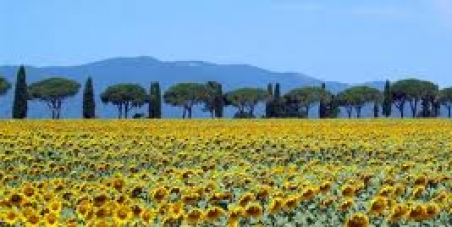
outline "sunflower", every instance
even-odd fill
[[[263,209],[261,205],[259,203],[255,202],[247,205],[245,209],[245,216],[248,217],[259,218],[263,213]]]
[[[344,212],[350,209],[354,204],[354,203],[353,199],[347,199],[343,201],[342,201],[339,206],[339,210],[342,212]]]
[[[254,194],[250,192],[248,192],[241,196],[238,202],[239,205],[243,207],[244,207],[249,203],[255,200],[255,198],[256,198]]]
[[[417,186],[417,188],[416,186],[412,192],[412,196],[416,198],[420,197],[425,190],[425,186]]]
[[[210,222],[214,222],[220,218],[220,217],[224,215],[224,210],[219,207],[215,206],[211,207],[210,207],[206,212],[204,216],[206,221]]]
[[[293,210],[298,206],[299,198],[298,196],[289,196],[289,197],[283,200],[282,208],[287,211],[289,211]]]
[[[49,212],[51,213],[46,214],[44,218],[45,220],[45,222],[44,222],[46,226],[58,226],[59,222],[58,224],[59,217],[58,215],[52,212]]]
[[[283,199],[279,197],[276,197],[271,200],[267,209],[270,214],[275,214],[279,212],[282,209],[283,205]]]
[[[370,225],[369,220],[369,219],[365,214],[361,213],[356,213],[347,218],[347,220],[345,226],[348,227],[367,227]]]
[[[126,223],[131,220],[131,219],[133,216],[132,210],[129,206],[123,205],[119,205],[114,212],[114,216],[113,216],[116,223]]]
[[[322,209],[326,209],[334,203],[337,199],[337,198],[338,197],[330,196],[326,198],[321,201],[320,208]]]
[[[13,205],[14,206],[21,206],[21,205],[24,200],[24,195],[22,193],[18,192],[14,192],[10,195],[9,200],[9,204]]]
[[[0,214],[0,219],[8,224],[12,225],[21,221],[21,217],[19,213],[15,210],[11,209],[4,211]]]
[[[189,224],[196,224],[201,222],[203,218],[204,214],[204,212],[200,209],[196,208],[191,210],[184,216],[184,218],[185,222]]]
[[[310,200],[316,196],[317,190],[313,187],[309,187],[307,188],[301,193],[300,198],[302,201],[306,201]]]
[[[239,219],[245,215],[245,209],[244,211],[243,207],[238,206],[234,206],[229,209],[228,219],[228,223],[234,223],[238,222]]]
[[[58,214],[61,212],[62,208],[62,202],[55,199],[54,199],[50,201],[48,207],[50,211]]]
[[[430,203],[426,205],[426,208],[425,219],[432,219],[434,218],[440,213],[441,209],[438,204],[434,203]]]
[[[36,190],[33,185],[30,184],[30,183],[23,185],[22,191],[25,196],[29,197],[29,198],[34,196],[36,192]]]
[[[345,197],[353,197],[355,193],[356,189],[356,188],[350,185],[344,185],[341,190],[341,194]]]
[[[408,219],[416,221],[422,221],[426,216],[427,211],[425,206],[424,206],[420,204],[416,204],[412,206],[408,212],[407,217]]]
[[[197,202],[200,198],[199,194],[195,192],[193,192],[191,193],[182,195],[181,199],[183,203],[189,205],[193,205],[197,203]]]
[[[331,181],[324,181],[324,183],[323,181],[319,187],[319,191],[322,193],[327,193],[330,189],[331,191],[332,185]]]
[[[382,196],[378,196],[374,198],[370,201],[369,211],[371,215],[379,215],[383,214],[384,211],[388,204],[388,202],[386,198]]]
[[[184,204],[182,202],[178,202],[170,205],[170,210],[169,208],[170,215],[177,218],[178,219],[183,216],[185,211],[184,210]]]
[[[166,199],[169,194],[168,190],[164,187],[160,187],[155,189],[151,192],[151,198],[158,203],[160,203],[164,200]]]
[[[141,213],[141,218],[142,222],[146,224],[150,224],[153,223],[155,216],[154,217],[154,212],[152,210],[148,209],[144,209]]]
[[[390,222],[394,223],[399,221],[407,214],[408,210],[407,206],[406,206],[402,204],[395,204],[391,210],[391,212],[389,216],[389,222]]]

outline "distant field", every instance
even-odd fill
[[[452,226],[452,120],[310,120],[193,120],[127,121],[105,120],[84,121],[78,120],[44,121],[26,121],[0,121],[0,221],[13,224],[71,226],[122,226],[126,223],[135,223],[139,226],[178,226],[183,225],[196,226],[364,226],[380,224],[394,224],[418,226],[419,222],[434,226]]]

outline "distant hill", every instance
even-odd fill
[[[323,81],[300,73],[288,72],[274,72],[249,65],[237,64],[224,65],[198,61],[175,61],[169,62],[161,61],[151,57],[134,57],[130,58],[113,58],[77,66],[58,66],[40,67],[26,66],[28,84],[52,76],[59,76],[73,79],[83,84],[88,76],[92,76],[97,97],[107,86],[117,83],[126,82],[138,83],[148,88],[152,81],[160,81],[163,91],[172,85],[181,82],[198,82],[217,81],[222,83],[225,91],[245,86],[260,87],[265,88],[269,82],[281,84],[282,93],[296,87],[309,86],[319,86]],[[63,117],[68,118],[81,118],[81,91],[79,95],[69,100],[64,104]],[[5,96],[0,98],[0,117],[6,118],[11,116],[12,90]],[[49,117],[48,111],[42,103],[31,102],[29,116],[33,118]],[[99,99],[97,105],[99,117],[116,117],[116,108],[102,104]],[[10,82],[14,82],[18,66],[0,66],[0,75],[5,76]],[[335,93],[351,86],[345,83],[325,81],[327,88]],[[168,106],[164,106],[163,112],[165,117],[181,117],[180,109]],[[380,89],[384,87],[384,82],[378,81],[364,84]],[[208,113],[202,113],[198,108],[194,113],[194,117],[207,117]],[[231,116],[234,112],[234,108],[227,108],[226,115]],[[258,117],[263,114],[262,106],[257,113]],[[146,113],[146,108],[135,111]]]

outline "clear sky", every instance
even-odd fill
[[[117,56],[152,56],[162,60],[201,60],[219,63],[245,63],[276,71],[297,71],[321,79],[348,82],[361,82],[373,80],[406,78],[412,76],[432,80],[443,85],[452,85],[452,0],[309,0],[106,0],[0,0],[0,65],[22,64],[42,66],[49,65],[75,65]]]

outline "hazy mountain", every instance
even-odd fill
[[[136,57],[132,58],[114,58],[76,66],[58,66],[40,67],[26,66],[28,84],[48,77],[59,76],[73,79],[83,84],[88,76],[92,76],[97,97],[107,86],[117,83],[126,82],[138,83],[148,88],[152,81],[160,81],[163,90],[176,83],[183,82],[196,82],[217,81],[222,83],[225,91],[246,86],[266,88],[269,82],[281,84],[282,92],[286,92],[292,88],[313,85],[320,85],[323,81],[300,73],[286,72],[275,72],[244,64],[224,65],[198,61],[179,61],[167,62],[148,57]],[[81,91],[78,96],[69,100],[64,104],[63,117],[76,118],[81,117]],[[12,93],[12,88],[7,95],[0,98],[0,117],[10,117],[11,113]],[[30,102],[30,117],[48,117],[49,113],[43,104],[36,102]],[[102,104],[98,99],[97,106],[99,117],[116,117],[116,108]],[[5,76],[9,81],[14,82],[18,66],[0,66],[0,75]],[[326,82],[327,88],[333,92],[340,91],[350,86],[344,83],[333,82]],[[180,109],[164,106],[163,112],[165,117],[181,117]],[[383,88],[384,82],[377,81],[365,84],[379,89]],[[199,117],[209,116],[197,109],[194,116]],[[234,113],[234,108],[228,108],[226,112],[229,116]],[[145,113],[147,108],[135,111]],[[263,114],[262,107],[257,115]]]

